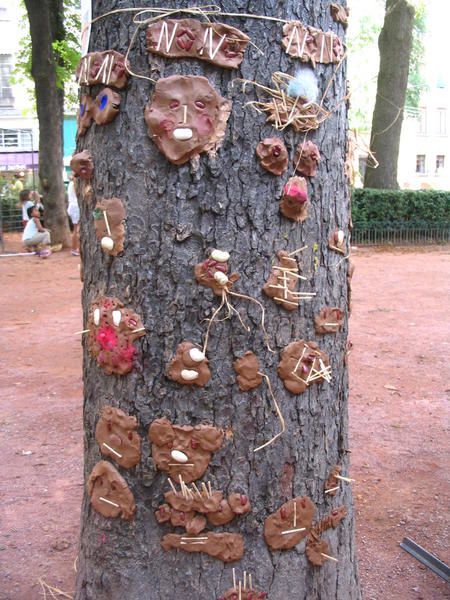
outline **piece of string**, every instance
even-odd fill
[[[206,354],[209,339],[210,329],[213,322],[225,303],[225,290],[222,290],[222,298],[221,302],[219,306],[214,312],[209,321],[207,329],[205,336],[205,339],[203,347],[203,354]]]
[[[285,425],[285,421],[273,392],[273,391],[269,377],[265,374],[261,372],[257,373],[265,379],[277,413],[279,420],[281,424],[281,431],[269,440],[262,445],[254,449],[254,452],[257,452],[262,449],[270,445],[284,433],[286,428]]]
[[[230,295],[256,303],[261,309],[262,313],[261,320],[261,326],[263,330],[265,338],[266,345],[270,353],[276,353],[271,347],[269,341],[269,336],[265,326],[265,309],[261,302],[260,302],[254,298],[244,294],[233,292],[230,289],[228,292]]]

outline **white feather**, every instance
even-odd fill
[[[313,70],[308,67],[301,67],[289,84],[288,89],[288,95],[295,98],[299,97],[308,103],[316,101],[318,96],[318,87],[317,78]]]

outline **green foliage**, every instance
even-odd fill
[[[424,53],[425,55],[424,37],[426,30],[426,6],[422,0],[416,6],[413,27],[413,35],[407,91],[406,98],[406,106],[409,108],[419,108],[421,94],[425,91],[427,87],[422,72]]]
[[[365,188],[353,190],[352,199],[352,218],[355,228],[382,229],[395,227],[402,228],[416,228],[432,226],[436,227],[443,226],[450,227],[450,191],[424,190],[382,190]]]
[[[76,88],[71,84],[76,67],[80,59],[80,50],[79,33],[81,28],[80,15],[80,0],[64,0],[64,24],[65,32],[64,39],[54,41],[52,45],[56,66],[57,88],[65,90],[66,102],[70,105],[77,104],[77,95]],[[25,7],[22,1],[23,13],[21,19],[20,27],[23,35],[20,41],[20,49],[13,74],[13,81],[19,83],[27,82],[32,80],[31,69],[32,65],[31,48],[31,39],[29,31],[29,25]],[[34,103],[34,87],[31,94]]]

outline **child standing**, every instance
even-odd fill
[[[47,258],[52,253],[49,247],[50,243],[50,232],[44,228],[41,223],[39,217],[40,216],[39,209],[33,205],[27,209],[27,215],[29,219],[25,227],[22,238],[23,242],[26,247],[37,246],[41,248],[37,253],[41,258]]]

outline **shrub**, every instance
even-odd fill
[[[355,228],[372,229],[442,227],[450,227],[450,192],[431,190],[397,190],[359,189],[354,189],[352,196],[352,220]]]

